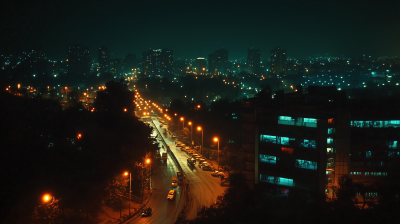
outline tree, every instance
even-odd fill
[[[105,194],[103,198],[102,204],[103,204],[115,210],[119,208],[120,210],[120,218],[121,216],[121,206],[123,199],[127,192],[128,180],[121,175],[119,175],[112,180],[108,181],[107,185],[105,189]]]
[[[354,206],[357,202],[356,196],[357,192],[357,189],[355,184],[352,179],[348,175],[344,175],[338,178],[338,186],[334,186],[333,188],[334,192],[334,196],[338,202],[342,203],[340,204],[352,205]]]
[[[59,207],[59,200],[55,199],[50,203],[43,203],[40,205],[35,207],[32,216],[32,223],[35,224],[56,224],[60,223],[64,220],[61,209]]]

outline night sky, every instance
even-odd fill
[[[215,50],[222,47],[229,50],[229,59],[245,58],[247,49],[252,47],[261,49],[262,59],[266,59],[271,49],[277,47],[286,48],[288,57],[295,57],[319,55],[344,56],[360,56],[364,54],[374,56],[393,56],[400,55],[400,20],[399,5],[394,1],[333,1],[316,0],[300,1],[220,1],[196,0],[178,1],[158,0],[136,1],[109,1],[99,0],[95,1],[73,0],[66,1],[12,0],[2,0],[1,5],[1,50],[6,53],[30,48],[43,50],[49,58],[56,60],[65,60],[66,47],[78,43],[93,48],[92,59],[97,59],[97,47],[106,46],[112,51],[112,58],[122,58],[128,53],[135,53],[139,59],[142,52],[150,48],[169,48],[174,50],[175,59],[195,58],[201,56],[206,57]]]

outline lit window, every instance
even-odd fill
[[[281,150],[282,148],[282,152],[290,154],[293,154],[293,148],[290,148],[282,147]]]
[[[316,170],[317,168],[317,162],[304,160],[296,159],[296,162],[295,167],[306,169]]]
[[[267,155],[261,154],[260,155],[260,161],[266,163],[276,164],[276,162],[277,158],[274,156]]]

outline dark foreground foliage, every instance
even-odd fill
[[[137,179],[141,170],[134,165],[143,160],[149,152],[155,149],[150,135],[151,130],[134,116],[130,92],[125,90],[122,84],[113,82],[105,84],[110,86],[110,90],[103,93],[102,102],[97,102],[101,107],[101,112],[92,112],[85,110],[80,106],[72,107],[63,110],[58,102],[46,99],[31,99],[0,93],[1,132],[0,169],[1,182],[0,197],[2,201],[0,219],[0,223],[31,223],[32,214],[47,214],[46,209],[34,207],[41,204],[41,198],[44,193],[49,193],[57,200],[58,218],[56,223],[79,219],[81,217],[95,217],[101,206],[102,202],[110,192],[110,181],[127,169],[132,172],[132,183],[138,183]],[[132,191],[141,188],[140,184],[133,184]],[[129,108],[129,112],[124,112],[122,108]],[[41,222],[39,217],[35,217],[36,222]],[[107,104],[103,102],[114,102]]]

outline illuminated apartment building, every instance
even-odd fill
[[[331,188],[336,184],[339,177],[348,174],[350,143],[350,112],[342,103],[346,98],[336,90],[336,87],[325,87],[309,86],[306,94],[296,93],[275,95],[274,99],[268,99],[252,98],[244,101],[244,128],[245,132],[244,145],[247,162],[247,180],[257,187],[280,191],[286,193],[295,188],[315,194],[332,194]]]
[[[213,53],[209,54],[209,58],[208,62],[209,66],[209,73],[212,74],[227,74],[228,70],[228,50],[224,49],[220,49],[218,50],[217,50]]]
[[[251,48],[253,49],[248,49],[247,58],[247,69],[250,74],[254,74],[259,75],[261,74],[261,52],[259,49],[255,49]]]
[[[91,59],[90,49],[89,47],[81,46],[80,44],[76,44],[73,46],[67,47],[67,57],[66,61],[68,74],[69,73],[77,75],[89,75],[90,73]]]
[[[286,70],[286,58],[287,58],[285,49],[280,49],[279,47],[275,48],[277,49],[271,50],[271,72],[277,75],[275,76],[277,77],[281,77],[285,75],[286,75],[287,71]]]
[[[173,74],[173,61],[174,59],[172,50],[165,48],[163,49],[150,49],[142,54],[143,58],[143,70],[146,74],[147,75],[169,75]]]

